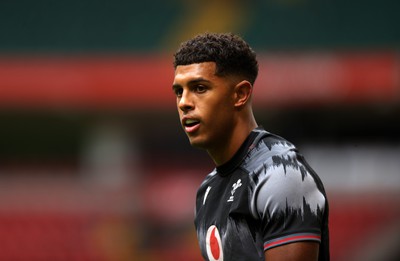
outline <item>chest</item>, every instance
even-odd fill
[[[222,177],[218,176],[205,183],[198,191],[196,203],[196,217],[203,222],[222,223],[230,215],[240,214],[245,215],[249,213],[249,197],[251,193],[248,186],[248,178],[241,173],[237,173],[228,177]]]
[[[252,193],[249,183],[248,176],[244,173],[237,173],[229,177],[218,177],[207,182],[200,188],[197,195],[195,223],[199,242],[203,255],[208,260],[236,260],[235,257],[249,257],[249,251],[256,256],[256,259],[246,259],[249,260],[257,260],[262,254],[262,243],[260,233],[260,227],[258,221],[251,216],[249,206]],[[226,258],[217,258],[222,256]],[[245,259],[236,259],[240,261]]]

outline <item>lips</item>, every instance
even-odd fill
[[[188,133],[192,133],[196,131],[197,131],[200,126],[200,121],[196,119],[190,118],[185,118],[182,120],[182,124],[184,128],[184,130]]]

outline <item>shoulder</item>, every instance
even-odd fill
[[[198,191],[204,190],[212,181],[214,179],[218,177],[216,169],[215,169],[209,173],[204,179],[199,187]]]
[[[325,193],[317,175],[309,166],[293,144],[278,136],[271,134],[262,138],[251,153],[244,167],[248,169],[253,189],[252,201],[251,203],[252,213],[259,218],[265,218],[282,214],[289,209],[300,212],[304,212],[304,206],[308,206],[310,211],[315,214],[324,209],[326,200]]]
[[[325,206],[325,195],[319,188],[317,182],[314,177],[307,168],[303,166],[299,163],[295,164],[291,164],[285,163],[285,159],[283,159],[281,164],[276,164],[268,166],[265,170],[265,174],[255,189],[254,202],[258,215],[262,217],[271,217],[277,215],[286,214],[287,210],[289,209],[303,215],[305,206],[309,207],[310,214],[318,215],[318,212],[323,210]]]
[[[250,147],[247,155],[242,164],[242,168],[243,168],[249,173],[257,174],[260,172],[260,168],[264,169],[269,166],[275,165],[284,160],[284,158],[291,157],[295,157],[296,149],[294,145],[281,137],[265,131],[263,131],[258,134],[258,136]]]

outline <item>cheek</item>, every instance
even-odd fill
[[[206,108],[208,117],[207,116],[208,124],[211,126],[216,129],[223,129],[229,127],[230,127],[230,123],[232,119],[233,112],[231,111],[230,107],[225,105],[222,103],[218,103],[214,105],[216,106],[210,106]]]
[[[231,121],[233,115],[234,105],[229,97],[229,93],[218,93],[206,100],[201,101],[203,102],[197,104],[197,108],[198,110],[204,118],[202,119],[206,121],[207,125],[212,125],[213,128],[224,128],[224,126]]]

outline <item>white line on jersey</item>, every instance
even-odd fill
[[[205,193],[203,201],[203,205],[204,205],[209,192],[211,190],[211,186],[208,186]]]

